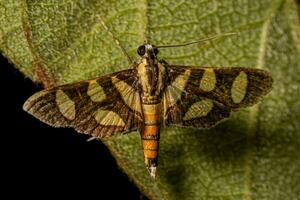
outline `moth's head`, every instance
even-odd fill
[[[154,59],[158,53],[159,52],[157,48],[153,45],[148,44],[144,44],[144,45],[139,46],[137,50],[138,55],[142,57],[147,58],[147,57],[150,58]]]

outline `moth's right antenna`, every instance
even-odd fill
[[[234,32],[230,33],[225,33],[221,35],[217,35],[203,39],[200,40],[187,43],[174,45],[166,45],[156,46],[156,48],[162,48],[177,47],[187,46],[192,44],[201,43],[211,40],[214,40],[219,38],[226,37],[234,35],[238,35],[238,33]]]

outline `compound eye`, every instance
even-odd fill
[[[143,56],[145,54],[146,50],[145,45],[141,45],[143,46],[139,46],[137,50],[138,55]]]

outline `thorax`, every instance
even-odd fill
[[[137,71],[139,79],[140,89],[141,92],[142,102],[147,103],[159,103],[161,97],[165,82],[165,67],[156,59],[152,59],[142,58],[137,66]]]

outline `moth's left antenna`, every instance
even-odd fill
[[[130,66],[131,65],[134,63],[133,61],[125,49],[120,42],[109,29],[106,25],[102,19],[98,14],[97,16],[98,18],[101,23],[108,33],[113,39],[115,42],[121,49],[125,56],[126,56]]]

